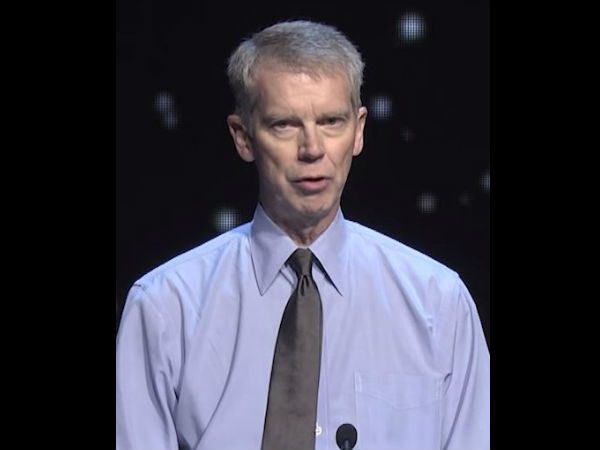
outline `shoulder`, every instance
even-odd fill
[[[445,278],[455,279],[459,276],[455,271],[439,261],[391,237],[353,221],[346,221],[352,241],[352,245],[360,251],[367,253],[375,260],[380,260],[392,264],[399,272],[419,274],[426,277],[434,276]]]
[[[439,261],[407,245],[381,233],[355,222],[348,221],[350,236],[352,260],[356,270],[366,273],[375,278],[386,288],[390,298],[402,299],[410,304],[419,311],[426,311],[430,314],[435,314],[456,305],[463,284],[458,273]]]
[[[165,294],[165,291],[169,292],[194,289],[205,281],[215,267],[223,263],[235,264],[240,254],[244,254],[244,249],[248,248],[248,238],[250,231],[251,223],[246,223],[216,237],[165,262],[139,278],[133,285],[133,289],[141,289],[148,295]]]

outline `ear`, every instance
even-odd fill
[[[363,106],[359,108],[357,116],[357,128],[356,126],[354,145],[353,152],[353,156],[358,156],[362,152],[364,141],[364,129],[366,121],[367,113],[367,108]]]
[[[229,131],[233,139],[237,152],[242,159],[247,162],[251,162],[255,160],[253,149],[252,149],[250,136],[240,116],[233,114],[227,117],[227,122]]]

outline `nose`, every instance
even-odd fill
[[[299,141],[298,152],[298,159],[306,161],[311,161],[320,159],[324,154],[324,149],[321,140],[315,127],[305,126],[302,130]]]

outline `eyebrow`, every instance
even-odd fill
[[[270,124],[279,121],[301,122],[300,117],[294,114],[284,114],[269,114],[264,116],[261,120],[264,123]],[[348,110],[339,110],[335,111],[328,112],[321,114],[317,117],[317,121],[333,117],[340,117],[348,120],[351,116],[351,112]]]

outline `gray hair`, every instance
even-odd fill
[[[363,81],[364,62],[356,47],[339,31],[332,26],[309,21],[299,20],[281,22],[266,28],[241,43],[231,55],[228,62],[227,73],[236,104],[236,113],[240,115],[245,124],[249,126],[249,118],[255,106],[258,95],[255,88],[254,75],[259,65],[265,61],[275,64],[293,72],[300,72],[317,75],[342,71],[346,75],[350,88],[351,103],[355,109],[361,106],[360,91]]]

